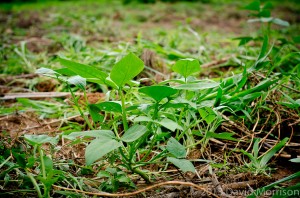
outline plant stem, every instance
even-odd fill
[[[121,98],[122,108],[122,119],[123,123],[124,131],[127,131],[128,127],[127,119],[126,114],[125,99],[124,95],[121,88],[118,90],[118,93]]]
[[[150,179],[149,178],[146,173],[141,170],[138,168],[133,168],[132,171],[137,174],[141,176],[146,182],[147,183],[151,183]]]
[[[94,129],[94,128],[88,119],[84,114],[81,109],[79,105],[75,95],[70,86],[67,84],[69,90],[72,96],[74,103],[78,110],[80,114],[88,125],[90,129]]]
[[[36,181],[32,175],[31,172],[30,174],[26,168],[25,171],[27,174],[27,175],[31,181],[34,186],[34,187],[36,190],[39,198],[43,198],[42,193],[41,195],[41,191]]]
[[[46,179],[46,174],[44,160],[43,149],[42,151],[40,144],[38,147],[38,152],[39,150],[41,164],[42,174],[43,178]]]
[[[41,145],[38,146],[38,151],[40,155],[41,166],[43,179],[46,180],[47,176],[46,175],[45,165],[44,160],[44,156],[42,148],[41,150]],[[43,183],[45,182],[42,182],[44,186],[44,196],[42,197],[50,197],[48,188],[47,188],[46,184]]]

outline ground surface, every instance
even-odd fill
[[[105,2],[99,1],[79,1],[51,2],[32,4],[5,4],[0,12],[1,51],[0,58],[0,95],[7,98],[0,99],[0,107],[1,155],[6,157],[1,158],[0,191],[4,191],[0,196],[29,197],[36,196],[33,186],[21,175],[22,170],[7,171],[4,159],[16,164],[16,157],[8,158],[7,151],[15,149],[19,152],[30,153],[33,149],[24,143],[23,134],[46,134],[52,136],[66,132],[90,130],[84,120],[78,113],[65,86],[54,79],[40,76],[34,73],[38,68],[45,67],[53,69],[62,68],[57,59],[58,55],[75,61],[97,67],[108,73],[117,59],[130,51],[134,53],[142,59],[147,67],[136,79],[146,78],[144,85],[150,85],[169,79],[178,77],[170,68],[180,58],[196,58],[201,64],[202,70],[195,77],[199,79],[210,79],[216,81],[243,72],[242,63],[255,60],[258,55],[262,42],[251,42],[246,46],[238,47],[239,41],[232,38],[244,36],[258,37],[263,33],[258,23],[247,23],[249,12],[242,9],[247,2],[221,1],[169,3],[141,4],[133,3],[125,5],[118,1]],[[236,132],[235,137],[246,141],[241,143],[226,140],[212,139],[204,150],[200,145],[189,148],[187,159],[193,161],[198,174],[184,173],[174,166],[170,165],[166,168],[158,164],[147,165],[144,169],[151,172],[155,184],[167,181],[178,181],[187,182],[182,185],[170,182],[132,197],[200,197],[211,196],[192,186],[190,182],[199,185],[218,196],[225,196],[222,192],[229,196],[246,196],[238,193],[247,192],[269,184],[299,171],[299,165],[287,160],[300,156],[299,143],[299,107],[290,109],[278,103],[282,96],[274,90],[267,93],[268,109],[250,111],[251,121],[247,120],[247,116],[224,114],[223,123],[214,131],[219,132]],[[66,170],[77,179],[78,185],[73,183],[57,182],[51,192],[54,197],[67,196],[58,190],[59,186],[71,188],[80,186],[81,190],[96,193],[100,192],[98,187],[104,181],[96,177],[98,171],[93,167],[85,167],[84,155],[85,143],[71,145],[68,140],[61,139],[54,150],[48,145],[44,146],[45,152],[51,154],[57,169]],[[270,161],[271,174],[255,174],[243,166],[248,159],[240,153],[230,152],[235,148],[245,149],[252,143],[250,133],[261,138],[266,137],[264,146],[265,150],[273,146],[277,140],[289,137],[289,143],[283,151]],[[282,3],[275,1],[272,14],[290,23],[290,27],[273,26],[273,41],[276,46],[277,38],[281,37],[290,40],[299,34],[300,20],[300,5],[293,1]],[[105,100],[108,88],[94,84],[87,84],[87,98],[89,103],[94,104]],[[283,88],[294,100],[299,99],[299,85],[294,82],[285,84],[291,89]],[[139,190],[146,187],[143,180],[135,174],[128,174]],[[263,80],[265,72],[257,72],[248,76],[252,83],[257,83]],[[78,90],[79,104],[85,106],[85,101],[83,95]],[[120,187],[116,193],[128,192],[136,190]],[[282,61],[281,64],[293,67],[300,62],[298,57],[296,64]],[[280,186],[291,186],[299,183],[298,179]],[[247,105],[254,110],[260,99]],[[38,167],[31,169],[33,174],[40,172]],[[295,44],[291,51],[299,50],[299,44]],[[204,161],[204,159],[214,161],[213,165]],[[83,196],[79,192],[68,196]],[[59,96],[59,92],[66,95]]]

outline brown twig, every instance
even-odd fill
[[[99,193],[89,192],[84,191],[75,189],[72,189],[55,185],[52,185],[54,188],[61,189],[74,192],[81,193],[88,195],[98,196],[109,197],[131,196],[144,192],[161,186],[170,185],[181,185],[190,186],[202,191],[203,191],[214,197],[218,198],[220,197],[211,192],[205,189],[205,188],[190,182],[172,181],[166,181],[168,182],[164,182],[152,185],[147,187],[143,189],[138,190],[134,192],[124,193],[107,193],[103,192]]]
[[[68,92],[33,92],[29,93],[25,92],[27,93],[8,93],[3,96],[5,97],[1,97],[0,100],[11,100],[19,98],[45,98],[60,97],[64,97],[69,96],[72,94]],[[75,93],[75,95],[83,95],[83,93]]]

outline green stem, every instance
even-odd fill
[[[41,191],[36,181],[32,175],[32,174],[28,172],[29,171],[25,169],[25,170],[27,174],[27,175],[31,181],[34,186],[35,190],[37,191],[38,195],[39,198],[43,198]]]
[[[137,174],[141,176],[146,182],[147,183],[151,183],[150,179],[147,175],[146,173],[141,170],[137,168],[133,168],[132,171]]]
[[[46,179],[46,174],[44,160],[43,149],[42,151],[40,144],[38,147],[38,152],[39,150],[41,164],[42,174],[43,178]]]
[[[44,156],[42,148],[41,150],[41,145],[38,146],[38,151],[40,155],[41,166],[43,179],[47,180],[45,179],[47,179],[45,167]],[[43,183],[44,187],[44,197],[50,197],[48,188],[47,188],[46,184]]]
[[[88,125],[90,129],[94,129],[94,128],[86,116],[85,116],[80,107],[74,93],[69,85],[68,84],[68,88],[72,96],[74,103],[78,110],[80,114]]]
[[[127,119],[126,114],[125,99],[124,95],[121,89],[121,87],[118,91],[120,98],[121,96],[122,110],[122,119],[123,123],[124,131],[127,131],[128,127]]]

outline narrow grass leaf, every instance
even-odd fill
[[[300,171],[297,172],[289,176],[279,180],[266,186],[265,186],[254,191],[251,195],[247,196],[247,198],[255,198],[259,196],[265,192],[271,189],[281,183],[289,181],[293,179],[298,178],[300,177]]]
[[[208,137],[210,137],[218,139],[228,140],[233,141],[238,141],[238,139],[231,137],[235,134],[233,133],[225,132],[221,133],[207,132],[206,135],[206,137],[210,138]]]
[[[289,139],[290,138],[286,137],[277,144],[269,151],[264,155],[261,157],[259,158],[261,158],[260,161],[260,165],[263,166],[267,164],[268,162],[275,154],[277,152],[284,146]]]

